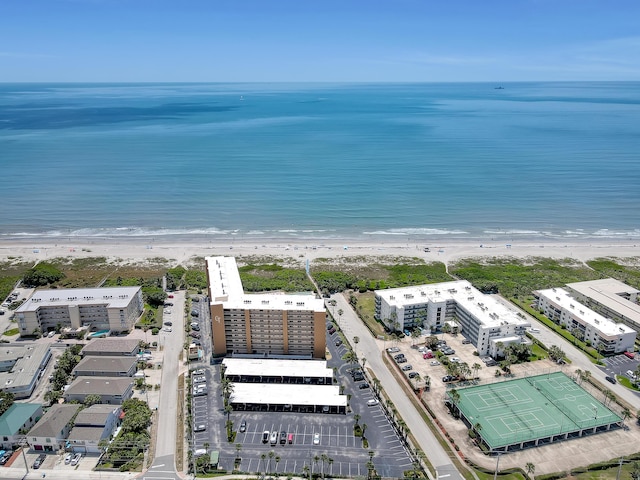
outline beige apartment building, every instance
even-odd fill
[[[244,293],[235,258],[231,257],[206,257],[209,291],[214,355],[239,354],[263,354],[269,356],[286,355],[311,358],[324,358],[326,345],[326,312],[323,300],[318,298],[313,294],[288,294],[280,293],[248,294]]]
[[[143,299],[140,287],[106,287],[100,288],[60,289],[38,290],[17,309],[15,313],[21,335],[31,335],[37,330],[44,333],[61,328],[69,328],[78,329],[85,326],[91,331],[127,332],[133,329],[135,323],[143,311]]]

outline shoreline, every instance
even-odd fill
[[[520,259],[536,257],[561,259],[569,258],[582,262],[601,257],[614,257],[640,263],[640,243],[621,239],[617,243],[608,239],[600,241],[587,240],[571,242],[547,239],[539,240],[515,241],[511,243],[497,242],[460,241],[456,239],[420,239],[414,238],[382,242],[347,239],[269,239],[228,238],[220,239],[181,239],[126,237],[119,238],[92,237],[88,238],[36,238],[20,240],[0,240],[0,260],[9,260],[18,257],[26,261],[39,261],[55,258],[82,258],[104,256],[108,261],[121,260],[142,261],[160,257],[181,264],[202,256],[271,256],[312,261],[321,258],[338,259],[348,257],[416,257],[428,262],[448,263],[462,258],[511,257]]]

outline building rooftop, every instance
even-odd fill
[[[68,438],[69,441],[88,441],[99,442],[101,439],[104,432],[104,426],[100,427],[74,426],[70,432]]]
[[[635,323],[640,325],[640,305],[630,301],[619,295],[624,294],[637,295],[640,291],[621,282],[611,278],[598,280],[572,283],[566,285],[568,288],[585,296],[629,319]]]
[[[262,376],[307,377],[322,378],[333,377],[333,370],[327,367],[326,361],[322,360],[299,360],[252,358],[225,358],[222,363],[226,366],[225,375],[244,376]]]
[[[23,403],[15,402],[0,418],[0,436],[11,436],[17,433],[22,427],[43,405],[36,403]]]
[[[486,327],[498,327],[506,323],[516,325],[530,325],[529,321],[518,316],[516,312],[510,310],[492,296],[483,294],[466,280],[380,290],[376,290],[375,294],[380,296],[391,306],[413,306],[425,304],[429,302],[439,302],[454,301],[473,315]]]
[[[299,310],[319,312],[325,312],[324,300],[316,298],[314,293],[304,294],[286,294],[281,292],[252,294],[244,293],[235,258],[231,257],[206,257],[207,269],[211,302],[213,304],[223,303],[225,308],[234,309],[286,310]]]
[[[40,307],[45,306],[80,305],[88,305],[103,304],[115,308],[123,308],[127,306],[131,300],[139,291],[141,287],[107,287],[105,288],[52,289],[50,290],[36,290],[16,311],[16,313],[28,311],[33,311]]]
[[[9,371],[0,372],[0,388],[6,388],[10,386],[16,388],[19,386],[26,388],[33,382],[35,376],[39,375],[40,367],[50,352],[49,344],[33,344],[27,345],[5,344],[0,344],[0,363],[13,364]]]
[[[602,333],[603,335],[612,336],[629,333],[635,333],[635,331],[626,325],[612,321],[597,313],[580,303],[570,296],[569,292],[561,288],[552,288],[538,291],[538,294],[543,296],[555,303],[563,309],[572,313],[575,317],[580,319],[585,323],[590,325]]]
[[[80,355],[90,355],[93,353],[101,353],[110,352],[126,354],[136,350],[140,343],[140,340],[125,338],[124,339],[118,338],[100,338],[90,341],[82,350]]]
[[[78,404],[54,404],[51,407],[28,433],[28,437],[45,437],[58,438],[61,432],[82,406]]]
[[[122,395],[133,383],[133,379],[129,377],[85,377],[81,376],[76,378],[66,390],[64,395],[87,395],[91,394],[104,395]]]
[[[82,358],[82,359],[75,367],[74,372],[90,371],[97,372],[113,372],[113,373],[129,371],[137,362],[137,358],[134,356],[93,356],[89,355]]]
[[[230,401],[234,403],[260,404],[283,405],[306,405],[311,406],[315,405],[332,406],[347,406],[347,396],[339,393],[340,385],[273,384],[255,383],[233,383],[233,391],[230,397]]]
[[[77,416],[75,420],[75,426],[104,426],[108,420],[109,416],[120,409],[121,405],[100,404],[96,404],[82,410]]]

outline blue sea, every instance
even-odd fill
[[[401,239],[564,238],[640,239],[640,82],[563,83],[313,84],[0,84],[0,238],[61,237],[223,237],[315,239]]]

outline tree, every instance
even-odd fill
[[[450,333],[451,331],[451,327],[449,323],[445,323],[442,328],[442,332],[446,334]]]
[[[25,286],[30,287],[35,287],[48,285],[57,282],[65,277],[65,274],[55,266],[44,262],[40,262],[25,273],[22,281]]]
[[[87,408],[88,407],[95,404],[100,404],[102,400],[100,395],[96,394],[90,394],[85,397],[84,404]]]
[[[636,461],[635,460],[632,464],[631,471],[630,475],[631,475],[632,480],[640,480],[640,462]]]
[[[355,414],[354,417],[355,425],[357,426],[359,425],[359,421],[361,417],[359,414]]]
[[[341,318],[344,312],[342,309],[339,309],[338,311],[339,319],[339,323],[341,323]]]
[[[260,456],[260,458],[263,464],[264,473],[263,477],[263,479],[265,475],[266,477],[266,461],[267,455],[266,453],[262,453]]]
[[[529,462],[528,462],[525,467],[527,475],[529,477],[535,473],[535,466],[533,463]]]
[[[631,418],[632,415],[630,410],[626,407],[625,406],[621,412],[621,414],[623,418],[623,423],[630,418]]]
[[[143,295],[145,302],[152,306],[157,307],[163,304],[167,296],[166,292],[160,287],[146,286],[142,288]]]
[[[0,416],[6,411],[13,405],[15,399],[15,395],[11,392],[6,391],[2,390],[4,391],[0,391]]]
[[[415,345],[416,340],[421,337],[421,332],[419,328],[415,328],[411,331],[412,345]]]
[[[357,357],[354,351],[348,350],[341,358],[342,360],[348,363],[356,363],[357,361]]]
[[[361,426],[362,434],[362,438],[365,438],[365,433],[368,427],[369,426],[365,423],[364,422]]]
[[[564,358],[565,354],[563,350],[559,347],[555,345],[553,345],[548,349],[549,356],[552,360],[558,362]]]
[[[474,363],[471,368],[472,368],[473,372],[474,378],[477,378],[478,377],[478,373],[482,368],[482,366],[478,363]]]
[[[451,389],[449,392],[449,396],[451,400],[453,407],[453,409],[457,416],[457,408],[458,403],[460,400],[460,396],[459,392],[455,389]]]

